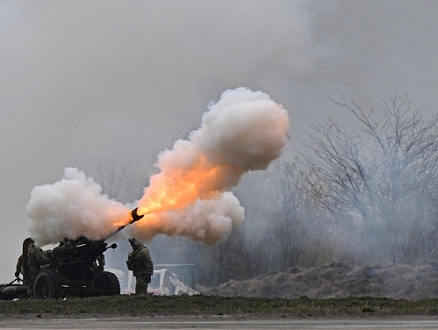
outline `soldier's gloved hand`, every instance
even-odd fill
[[[16,273],[14,274],[17,279],[19,278],[20,272],[16,271],[18,272],[14,272]]]

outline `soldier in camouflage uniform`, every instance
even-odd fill
[[[28,237],[23,242],[22,249],[22,253],[18,259],[17,261],[15,274],[14,274],[16,278],[20,280],[19,276],[20,276],[21,273],[23,276],[23,285],[28,286],[30,281],[30,276],[27,263],[28,257],[28,247],[33,241],[32,239]]]
[[[130,241],[133,251],[129,253],[128,258],[126,262],[129,270],[133,271],[133,275],[136,277],[136,281],[135,294],[147,294],[147,289],[148,285],[151,281],[151,277],[153,273],[153,263],[148,249],[142,244],[134,238],[128,240]]]
[[[43,250],[39,247],[35,246],[33,239],[28,248],[28,253],[27,264],[29,272],[29,294],[32,295],[33,291],[33,287],[35,280],[37,276],[41,270],[48,267],[50,263],[50,259]]]

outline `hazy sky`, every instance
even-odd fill
[[[0,0],[0,104],[1,168],[0,207],[3,215],[0,236],[2,267],[0,271],[0,282],[12,281],[16,260],[20,253],[22,240],[28,236],[26,208],[33,186],[59,181],[65,167],[96,162],[110,153],[121,154],[127,146],[145,158],[145,168],[154,162],[159,151],[171,147],[177,138],[186,138],[190,131],[199,127],[201,117],[210,101],[216,101],[224,90],[243,86],[266,92],[289,111],[291,128],[287,153],[292,154],[299,141],[309,132],[309,125],[323,123],[328,116],[347,126],[350,119],[328,101],[327,94],[336,98],[340,93],[351,94],[363,105],[377,104],[384,96],[384,91],[409,93],[413,106],[429,114],[435,113],[438,82],[438,1],[361,0],[315,1],[269,0],[229,1],[225,0],[155,1],[102,1],[84,0],[34,1]]]

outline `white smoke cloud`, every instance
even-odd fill
[[[125,223],[129,218],[129,210],[119,202],[110,199],[102,193],[102,187],[91,178],[87,178],[84,172],[80,171],[76,168],[65,168],[62,180],[50,185],[36,186],[31,192],[31,198],[26,208],[31,220],[29,224],[29,231],[36,244],[42,246],[47,244],[60,242],[64,237],[75,238],[82,235],[92,239],[101,239],[111,234],[118,225],[117,224],[124,219]]]
[[[202,117],[201,127],[189,134],[188,140],[177,140],[172,150],[166,150],[159,155],[157,165],[160,171],[152,177],[143,197],[139,202],[139,214],[146,214],[144,220],[134,225],[133,236],[142,239],[149,239],[156,234],[179,235],[184,231],[184,235],[208,244],[213,244],[226,238],[234,227],[239,226],[243,221],[243,209],[237,199],[231,193],[223,194],[237,185],[245,171],[266,169],[272,161],[280,156],[283,148],[287,144],[289,121],[287,111],[280,105],[273,101],[268,94],[241,87],[223,92],[219,101],[209,105],[209,109]]]
[[[244,220],[244,209],[230,190],[238,184],[243,174],[248,171],[266,169],[269,164],[280,155],[288,139],[287,135],[289,124],[287,111],[263,92],[254,92],[246,88],[224,91],[219,101],[209,106],[209,110],[203,115],[201,127],[189,134],[189,139],[176,141],[172,150],[166,150],[159,154],[157,165],[161,172],[152,176],[143,196],[138,202],[138,213],[145,216],[126,231],[140,240],[149,240],[159,233],[171,236],[180,235],[211,245],[227,238],[233,228],[240,226]],[[38,186],[33,189],[27,211],[31,219],[29,231],[37,244],[42,245],[59,242],[63,237],[74,238],[82,235],[92,239],[103,239],[116,231],[119,226],[128,224],[130,220],[130,208],[103,195],[101,186],[76,168],[67,168],[61,181],[51,185]]]
[[[193,133],[190,137],[194,143],[199,145],[203,153],[207,154],[213,163],[236,165],[245,171],[266,169],[270,162],[280,156],[283,148],[287,142],[287,135],[289,124],[287,112],[283,107],[272,100],[268,94],[261,92],[254,92],[246,88],[241,87],[236,89],[223,92],[219,101],[209,106],[209,111],[203,115],[201,128]]]

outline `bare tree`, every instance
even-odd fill
[[[274,270],[283,271],[287,268],[294,267],[300,265],[315,266],[307,263],[312,258],[317,263],[318,259],[310,256],[319,254],[321,246],[326,245],[331,235],[328,229],[329,224],[325,220],[327,217],[324,210],[317,207],[319,200],[318,195],[307,189],[306,180],[308,173],[300,170],[294,163],[285,161],[279,161],[267,174],[265,178],[265,185],[266,193],[273,201],[277,205],[277,209],[273,216],[272,229],[275,234],[274,243],[277,248],[278,259],[277,261],[280,266]]]
[[[237,192],[246,210],[246,220],[243,227],[246,253],[245,257],[249,260],[247,273],[253,276],[272,274],[285,271],[298,266],[314,266],[319,262],[327,262],[327,248],[323,254],[322,245],[326,247],[331,233],[328,229],[324,210],[317,207],[318,199],[307,187],[305,179],[307,174],[299,170],[295,163],[284,160],[274,162],[265,172],[254,173],[244,181]]]
[[[321,193],[321,203],[337,222],[348,220],[352,237],[356,246],[361,243],[364,248],[365,255],[379,257],[378,261],[409,262],[426,258],[426,237],[434,225],[431,215],[435,212],[430,197],[435,194],[438,163],[437,125],[438,121],[436,116],[427,121],[423,120],[419,111],[412,109],[408,96],[401,97],[396,94],[393,98],[387,95],[387,100],[379,106],[366,111],[355,102],[353,98],[333,102],[346,110],[356,119],[356,130],[341,129],[332,121],[328,127],[314,127],[316,133],[310,136],[315,158],[307,157],[307,165],[313,175],[308,181],[315,192]],[[411,245],[416,244],[418,248],[412,250]]]

